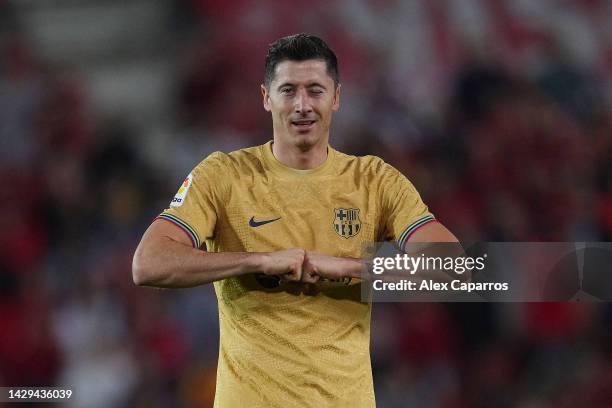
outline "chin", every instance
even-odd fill
[[[320,140],[319,136],[313,132],[302,134],[299,133],[295,135],[295,146],[299,148],[300,150],[305,151],[309,150],[317,144]]]

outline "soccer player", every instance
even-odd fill
[[[213,282],[219,305],[220,343],[215,402],[216,407],[371,407],[375,405],[369,351],[371,303],[361,301],[360,279],[362,243],[395,239],[402,249],[407,241],[430,242],[456,242],[456,238],[432,216],[411,183],[402,174],[379,158],[348,156],[329,146],[329,131],[333,113],[340,107],[340,87],[336,54],[316,36],[300,34],[279,39],[269,47],[265,65],[265,79],[261,89],[264,109],[272,114],[273,140],[265,144],[228,153],[213,153],[196,166],[184,181],[168,208],[147,229],[133,257],[133,280],[138,285],[169,288],[195,286]]]

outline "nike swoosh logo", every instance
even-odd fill
[[[249,226],[254,228],[273,222],[278,220],[282,217],[279,217],[275,219],[260,221],[255,221],[254,217],[251,217],[250,221],[249,219]]]

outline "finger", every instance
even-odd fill
[[[302,282],[309,283],[314,283],[318,282],[319,278],[319,275],[316,274],[311,272],[307,272],[309,273],[304,273],[302,277]]]
[[[300,262],[299,262],[294,265],[293,274],[297,281],[300,281],[302,278],[304,268],[303,267],[303,259],[300,259]]]
[[[302,281],[302,282],[309,283],[315,283],[317,282],[319,277],[318,276],[315,271],[313,265],[307,261],[303,264]]]
[[[285,281],[299,282],[301,278],[301,270],[299,274],[298,271],[294,270],[293,270],[290,272],[286,273],[283,275],[282,276]]]

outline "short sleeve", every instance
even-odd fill
[[[426,224],[435,221],[435,217],[429,212],[428,208],[423,202],[419,194],[411,182],[395,168],[385,163],[382,169],[380,176],[379,192],[381,200],[381,213],[384,239],[388,241],[396,241],[401,249],[414,232]]]
[[[225,174],[222,167],[221,158],[222,154],[217,152],[210,155],[192,170],[181,184],[176,194],[170,203],[168,208],[161,213],[157,218],[171,222],[185,231],[190,238],[194,247],[200,248],[205,240],[213,237],[217,219],[219,203],[223,200],[224,187],[221,175]]]

